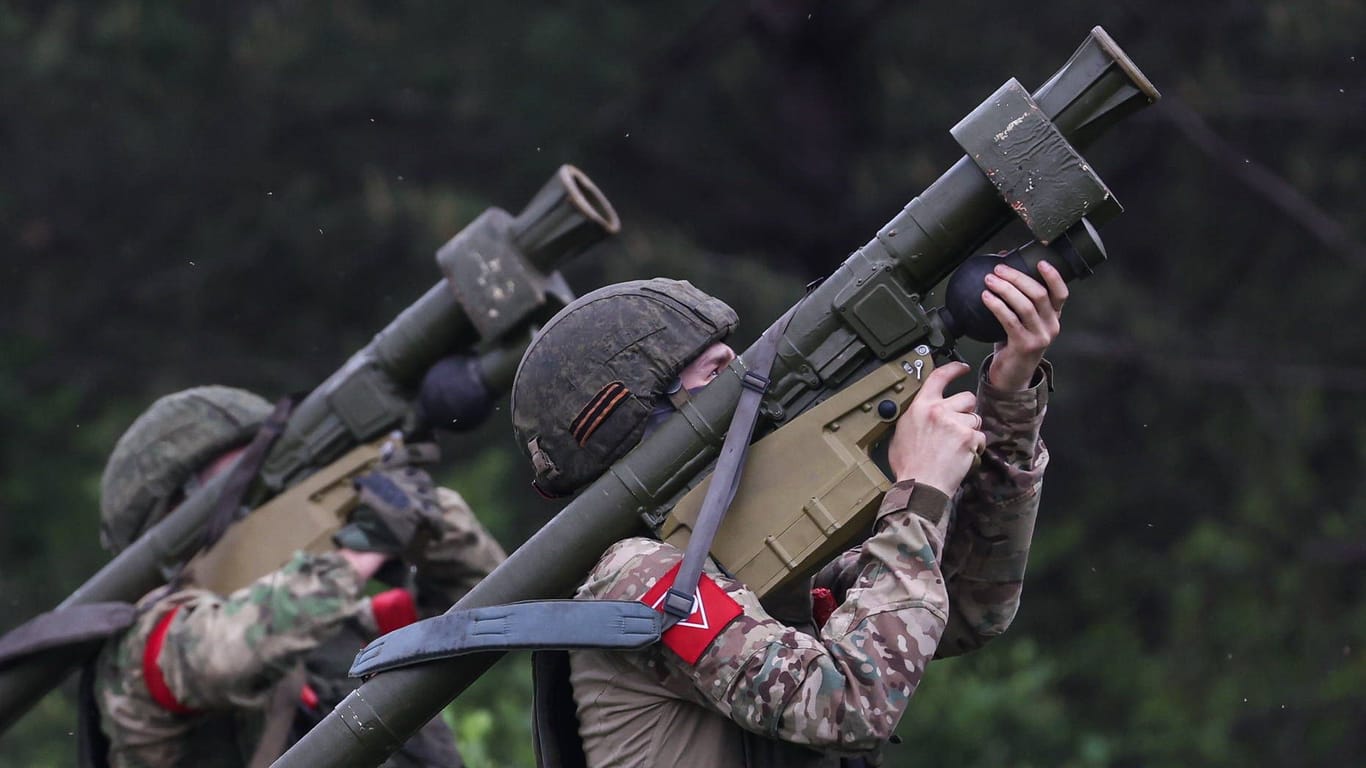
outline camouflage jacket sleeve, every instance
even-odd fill
[[[938,644],[948,613],[947,596],[938,561],[947,522],[949,498],[935,489],[907,483],[896,485],[885,497],[873,534],[861,548],[857,581],[816,638],[782,624],[763,611],[755,592],[709,568],[707,575],[741,606],[742,614],[723,627],[692,666],[662,644],[622,657],[681,698],[711,709],[747,730],[791,743],[847,752],[871,751],[890,737]],[[682,558],[678,549],[646,539],[629,539],[610,548],[578,593],[582,598],[639,599]]]
[[[1032,387],[1020,392],[1007,392],[992,387],[987,380],[991,357],[983,363],[978,392],[978,407],[989,442],[980,466],[967,477],[955,497],[948,541],[943,554],[943,570],[948,582],[950,618],[937,655],[944,658],[972,650],[1004,632],[1017,612],[1048,453],[1039,435],[1052,383],[1052,367],[1045,361]],[[816,575],[813,586],[829,588],[837,601],[843,601],[850,586],[857,578],[861,547],[854,547],[834,559]]]
[[[982,418],[988,446],[977,469],[970,473],[956,495],[950,533],[943,557],[951,606],[949,623],[937,655],[947,657],[971,651],[1004,632],[1017,612],[1037,512],[1042,481],[1049,455],[1039,435],[1052,385],[1052,367],[1045,361],[1030,388],[1017,392],[998,390],[988,382],[990,357],[982,365],[978,391],[977,409]]]
[[[502,562],[506,557],[504,550],[480,522],[464,499],[455,491],[439,486],[436,491],[442,515],[435,533],[423,547],[416,562],[419,609],[425,618],[445,611]]]
[[[157,602],[125,641],[145,646],[157,627],[173,609],[156,661],[167,688],[181,706],[192,711],[232,707],[260,706],[275,682],[289,672],[301,657],[329,638],[348,618],[360,618],[364,623],[373,624],[357,573],[337,554],[309,555],[299,553],[282,568],[225,597],[201,589],[181,590]]]

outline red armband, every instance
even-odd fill
[[[371,598],[371,609],[380,633],[385,634],[413,623],[419,619],[414,599],[410,592],[401,588],[394,588],[375,595]]]
[[[706,574],[701,574],[694,596],[693,610],[690,616],[674,625],[663,633],[662,642],[688,664],[695,665],[705,651],[726,626],[743,612],[741,606]],[[663,602],[668,590],[673,584],[682,562],[676,565],[641,598],[642,602],[663,613]]]
[[[195,714],[194,710],[181,703],[169,689],[159,665],[159,658],[171,623],[181,606],[177,605],[169,610],[157,623],[144,648],[142,669],[146,686],[154,702],[167,711],[177,714]]]

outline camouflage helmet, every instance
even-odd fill
[[[122,551],[163,517],[175,496],[192,474],[218,456],[249,441],[273,409],[266,400],[248,391],[223,386],[202,386],[163,396],[139,416],[119,439],[107,463],[101,481],[101,543],[114,554]]]
[[[511,413],[517,441],[532,462],[538,489],[549,495],[569,495],[586,486],[641,440],[648,417],[683,368],[709,346],[731,333],[738,319],[732,308],[683,281],[656,278],[607,286],[580,297],[558,312],[533,339],[520,363],[511,392]]]

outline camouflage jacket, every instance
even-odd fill
[[[188,765],[204,768],[245,765],[259,737],[265,707],[280,680],[301,667],[304,672],[293,740],[355,687],[345,674],[357,649],[377,635],[394,613],[433,614],[450,605],[505,558],[502,550],[455,491],[437,489],[443,513],[443,528],[425,549],[417,566],[419,597],[395,608],[391,592],[372,598],[365,595],[365,585],[339,554],[296,554],[288,565],[225,597],[201,589],[157,590],[141,600],[137,622],[124,634],[106,643],[96,661],[94,688],[102,729],[110,741],[109,764],[114,768],[159,768]],[[395,756],[392,765],[449,765],[459,760],[451,736],[424,729],[408,751]]]
[[[1023,392],[1000,392],[980,379],[978,407],[988,439],[987,452],[952,500],[934,488],[899,482],[884,496],[871,537],[831,562],[814,580],[831,591],[839,604],[815,635],[775,620],[751,590],[710,567],[705,575],[741,608],[691,665],[664,643],[636,652],[575,651],[570,654],[570,673],[588,765],[599,767],[674,765],[742,766],[756,764],[754,734],[764,737],[782,764],[819,763],[819,754],[863,754],[878,749],[893,733],[931,658],[972,650],[1005,630],[1016,612],[1048,453],[1038,437],[1052,377],[1046,366],[1036,386]],[[576,595],[588,599],[641,599],[682,557],[680,550],[650,539],[628,539],[609,548]]]

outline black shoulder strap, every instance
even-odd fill
[[[296,664],[275,686],[265,711],[264,724],[256,745],[247,763],[247,768],[268,768],[285,750],[289,744],[296,709],[297,711],[300,692],[306,681],[303,664]]]
[[[98,705],[95,695],[94,681],[96,676],[95,663],[91,661],[86,663],[81,670],[78,690],[77,761],[78,768],[108,768],[109,740],[101,728]]]
[[[101,602],[75,605],[50,611],[39,615],[0,637],[0,668],[10,666],[34,654],[60,648],[70,648],[88,644],[92,653],[100,647],[97,641],[102,641],[132,625],[136,616],[135,604],[121,602]]]
[[[569,654],[561,650],[535,651],[532,656],[533,690],[533,737],[538,768],[586,768],[586,759],[579,733],[579,723],[570,680]]]
[[[349,672],[351,677],[361,677],[394,668],[484,650],[525,650],[590,648],[639,649],[659,640],[663,616],[639,601],[552,600],[525,602],[454,611],[408,625],[374,640],[358,654]]]
[[[121,602],[104,602],[75,605],[43,613],[0,637],[0,668],[22,663],[36,655],[59,650],[70,656],[74,654],[73,661],[82,661],[78,690],[77,713],[77,765],[81,768],[107,768],[109,743],[101,728],[99,712],[94,689],[94,656],[106,640],[131,626],[136,619],[137,609],[134,604]]]

